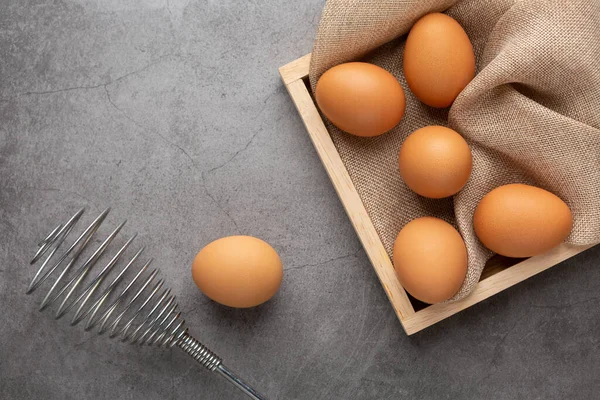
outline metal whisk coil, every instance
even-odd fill
[[[157,278],[159,269],[150,269],[151,259],[143,263],[137,263],[144,249],[140,248],[126,263],[119,263],[137,235],[132,235],[116,252],[105,265],[93,276],[93,269],[126,223],[119,224],[83,262],[79,263],[85,250],[90,249],[92,240],[109,213],[110,209],[103,211],[66,247],[66,240],[86,210],[82,208],[64,223],[57,226],[38,244],[38,249],[30,264],[35,264],[45,256],[27,289],[26,294],[34,292],[46,281],[56,277],[39,306],[40,312],[58,303],[54,316],[58,320],[74,309],[70,325],[76,325],[86,320],[84,327],[88,331],[98,327],[97,334],[107,333],[109,338],[119,338],[122,342],[170,347],[177,346],[209,370],[218,373],[254,400],[265,399],[224,366],[220,358],[204,345],[189,334],[175,297],[165,285],[165,280]],[[85,284],[88,275],[93,277]],[[104,282],[108,283],[101,289]]]

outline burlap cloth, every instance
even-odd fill
[[[474,209],[483,196],[497,186],[515,182],[529,183],[552,191],[568,204],[574,216],[574,226],[567,242],[580,245],[600,242],[600,0],[464,0],[417,0],[413,1],[329,0],[324,9],[315,42],[310,70],[310,80],[313,90],[320,75],[329,68],[343,62],[360,60],[376,64],[391,72],[401,83],[408,99],[405,115],[399,126],[377,138],[358,138],[342,132],[326,121],[334,142],[390,257],[397,232],[410,220],[425,215],[437,216],[455,225],[463,236],[468,250],[469,264],[467,278],[455,299],[463,298],[474,288],[491,253],[476,239],[472,224]],[[477,63],[477,75],[458,97],[449,109],[437,110],[423,105],[410,92],[402,73],[404,43],[406,34],[417,19],[430,12],[445,12],[461,24],[473,44]],[[403,141],[414,130],[430,124],[446,125],[462,134],[470,145],[473,156],[473,172],[465,188],[452,199],[430,200],[416,195],[403,184],[398,171],[398,152]]]

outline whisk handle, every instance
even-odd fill
[[[225,366],[223,365],[221,360],[217,355],[196,339],[190,336],[187,330],[181,333],[174,343],[181,349],[209,370],[218,373],[253,400],[267,400],[262,396]]]
[[[266,398],[261,395],[257,392],[250,386],[237,376],[223,364],[221,364],[216,368],[215,372],[217,372],[244,393],[250,398],[254,400],[266,400]]]

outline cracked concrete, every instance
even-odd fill
[[[90,222],[103,208],[112,207],[104,233],[125,219],[129,221],[115,240],[121,243],[137,231],[132,253],[145,244],[144,261],[150,258],[178,300],[191,333],[219,354],[227,364],[271,399],[593,399],[600,390],[600,311],[598,295],[600,247],[586,252],[410,338],[404,334],[279,77],[276,68],[310,51],[324,0],[297,2],[271,0],[262,2],[178,0],[63,0],[51,2],[2,2],[0,56],[0,296],[4,318],[0,326],[0,399],[245,399],[232,386],[198,366],[181,351],[129,346],[69,325],[68,320],[53,320],[52,311],[36,312],[50,281],[30,296],[23,294],[34,272],[28,263],[40,239],[75,210],[86,206],[85,222]],[[190,276],[190,263],[202,246],[220,237],[237,234],[255,235],[269,242],[279,252],[285,267],[282,288],[272,300],[254,309],[236,310],[217,305],[198,292]]]
[[[58,89],[42,91],[29,91],[20,93],[16,93],[12,98],[17,97],[33,95],[37,95],[54,94],[72,91],[77,90],[82,90],[95,89],[103,87],[107,91],[107,87],[124,79],[144,71],[153,66],[157,64],[163,60],[169,57],[176,56],[176,54],[167,54],[156,59],[143,67],[125,74],[117,78],[101,84],[85,86],[69,87]],[[12,99],[1,99],[2,101],[7,102]]]
[[[357,257],[358,253],[364,252],[362,248],[352,253],[328,259],[324,261],[321,261],[314,263],[299,265],[293,265],[290,267],[285,268],[286,273],[288,271],[310,267],[314,267],[319,266],[352,257]]]
[[[240,229],[235,220],[221,205],[215,198],[211,193],[207,187],[206,184],[205,172],[201,172],[202,181],[202,185],[204,189],[206,195],[208,196],[215,206],[217,206],[222,213],[231,221],[235,228],[235,233],[241,234]],[[206,172],[208,172],[217,169],[221,167],[217,167]],[[222,168],[226,163],[221,166]],[[236,153],[237,154],[240,152]]]
[[[159,132],[151,128],[146,127],[134,119],[130,117],[127,113],[116,105],[111,98],[110,93],[107,87],[109,85],[103,85],[108,100],[111,105],[115,109],[124,117],[138,127],[144,131],[148,131],[152,132],[158,136],[168,144],[176,148],[184,154],[190,161],[194,165],[196,165],[192,157],[180,146],[172,142]]]

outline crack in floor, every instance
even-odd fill
[[[18,93],[7,99],[0,99],[0,102],[7,102],[15,99],[18,97],[33,95],[38,95],[53,94],[71,91],[96,89],[108,86],[118,82],[130,76],[140,73],[170,57],[180,57],[180,55],[176,53],[170,53],[159,57],[149,63],[138,69],[130,72],[104,83],[93,85],[87,85],[63,88],[59,89],[43,91],[30,91]]]
[[[357,257],[358,255],[362,250],[362,248],[361,248],[356,251],[352,253],[340,256],[326,260],[321,262],[310,264],[305,264],[297,266],[293,266],[284,270],[285,272],[292,270],[303,269],[309,267],[313,267],[323,265],[331,262],[349,258]]]
[[[228,159],[223,163],[206,171],[206,173],[210,173],[222,168],[231,162],[235,159],[242,153],[247,150],[252,143],[258,135],[260,133],[264,130],[261,127],[254,133],[250,139],[242,148],[238,150]],[[276,90],[267,96],[263,102],[263,105],[255,117],[250,121],[252,122],[256,121],[262,114],[267,107],[268,102],[274,95],[278,93]]]
[[[173,142],[168,139],[158,131],[144,126],[140,123],[134,119],[129,116],[126,112],[115,104],[111,97],[107,87],[109,85],[105,85],[104,88],[107,98],[112,107],[119,111],[122,116],[144,131],[149,131],[162,138],[165,142],[179,150],[189,159],[193,166],[197,166],[194,160],[185,149]]]
[[[220,204],[216,199],[210,192],[206,184],[205,172],[202,172],[201,175],[202,182],[205,193],[220,210],[223,213],[228,217],[234,226],[238,234],[242,234],[241,233],[240,229],[235,220]]]

